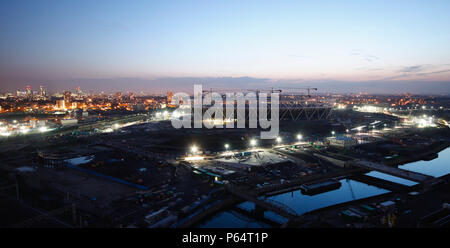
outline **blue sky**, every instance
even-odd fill
[[[406,81],[427,83],[438,82],[450,82],[450,1],[414,1],[410,0],[380,1],[241,1],[174,1],[139,1],[29,0],[1,0],[0,5],[0,85],[6,89],[22,88],[26,84],[49,84],[64,87],[64,82],[93,81],[101,80],[131,78],[142,80],[150,84],[159,78],[199,78],[246,77],[264,79],[268,82],[337,82],[336,87],[342,82],[380,83]],[[146,85],[153,89],[157,89],[156,85]]]

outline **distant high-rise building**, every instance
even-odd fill
[[[173,97],[173,92],[167,92],[167,104],[171,104]]]
[[[26,87],[26,93],[28,96],[32,95],[32,92],[31,87],[32,86],[28,85]]]
[[[71,92],[69,91],[65,91],[63,97],[64,95],[64,103],[65,107],[70,107],[71,105]]]
[[[79,85],[76,89],[76,94],[78,98],[81,98],[84,94]]]
[[[22,91],[18,90],[17,89],[16,94],[19,98],[20,97],[26,96],[27,92],[26,94],[26,91]]]
[[[122,92],[119,92],[115,93],[115,99],[120,100],[122,100]]]
[[[56,103],[56,108],[59,109],[65,109],[65,101],[63,100],[57,100]]]
[[[46,96],[46,92],[43,86],[40,86],[39,95],[42,96]]]

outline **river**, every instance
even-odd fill
[[[388,190],[352,180],[342,179],[340,188],[335,190],[311,196],[305,195],[298,190],[269,197],[268,198],[284,204],[299,214],[325,207],[354,200],[382,194],[390,191]],[[262,221],[261,218],[256,219],[250,216],[242,214],[243,211],[236,211],[232,209],[220,212],[199,224],[198,227],[213,228],[248,228],[271,227],[268,221]],[[430,161],[419,161],[403,165],[398,168],[400,168],[429,175],[439,177],[450,173],[450,147],[439,153],[437,158]],[[373,171],[366,174],[371,176],[410,186],[416,184],[415,182]],[[275,222],[282,223],[287,220],[269,210],[264,213],[264,219]],[[254,210],[254,204],[249,202],[244,202],[234,207],[249,211]]]

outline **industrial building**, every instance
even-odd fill
[[[336,137],[332,137],[328,138],[329,143],[330,141],[330,146],[332,146],[340,148],[344,148],[344,149],[352,147],[357,144],[357,140],[350,137],[344,136],[338,136]]]

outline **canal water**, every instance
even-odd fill
[[[382,194],[390,191],[353,180],[342,179],[340,188],[335,190],[319,194],[312,196],[304,195],[298,190],[268,197],[268,199],[277,201],[287,206],[299,214],[325,207],[354,200]],[[235,207],[246,211],[227,210],[220,212],[201,223],[198,227],[218,228],[235,227],[247,228],[270,227],[267,221],[263,221],[259,217],[257,221],[244,211],[251,212],[254,208],[254,204],[250,202],[245,202]],[[403,165],[398,168],[400,168],[437,177],[450,173],[450,147],[439,153],[436,159],[429,161],[419,161]],[[375,177],[410,186],[417,183],[411,181],[377,172],[372,171],[366,174]],[[280,223],[284,223],[287,219],[267,210],[264,214],[264,219]]]

